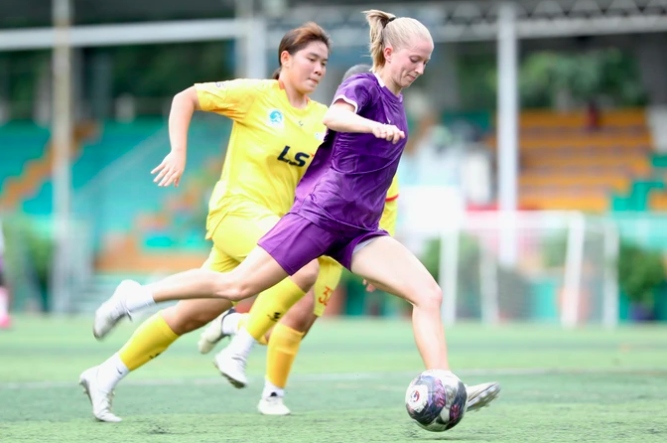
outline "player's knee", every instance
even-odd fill
[[[315,297],[310,292],[305,296],[292,308],[297,315],[301,318],[305,318],[312,314],[314,309],[315,303]]]
[[[443,294],[441,289],[437,283],[434,282],[418,290],[417,299],[417,306],[429,309],[435,309],[439,310],[442,303],[443,298]]]
[[[217,317],[215,312],[207,311],[189,311],[187,314],[176,311],[172,312],[170,316],[166,311],[163,311],[163,316],[172,330],[178,335],[182,335],[191,332],[204,326]]]
[[[280,322],[289,327],[304,334],[308,332],[315,320],[312,312],[303,314],[302,316],[292,316],[283,318]]]
[[[291,277],[294,282],[302,289],[306,290],[314,285],[319,273],[319,264],[317,260],[314,260],[307,264]]]
[[[209,316],[198,316],[200,315],[192,317],[179,320],[178,328],[178,332],[174,331],[180,335],[191,332],[204,326],[214,319]]]
[[[236,302],[249,298],[256,294],[257,292],[250,280],[241,275],[235,275],[230,278],[227,278],[220,282],[216,291],[216,295],[231,301]]]
[[[256,294],[249,290],[249,285],[245,285],[241,283],[237,286],[235,286],[225,292],[225,298],[233,302],[239,302],[246,299],[251,297]]]
[[[257,295],[258,289],[246,278],[241,278],[234,280],[228,299],[232,301],[237,302],[253,296],[253,295]]]
[[[313,297],[309,293],[291,308],[287,312],[280,322],[298,331],[303,332],[307,331],[307,330],[314,321],[312,318],[313,317],[314,303]]]

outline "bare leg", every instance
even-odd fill
[[[294,362],[305,334],[317,318],[313,312],[314,302],[313,292],[304,297],[289,310],[272,330],[272,334],[269,338],[266,360],[267,364],[264,389],[258,407],[260,413],[266,415],[287,415],[292,413],[284,403],[284,391]]]
[[[129,373],[150,362],[168,349],[170,345],[182,335],[200,327],[231,306],[231,302],[220,299],[198,299],[182,301],[145,320],[135,331],[132,336],[121,349],[98,366],[90,368],[82,373],[80,377],[80,382],[91,401],[94,416],[101,421],[117,422],[121,419],[111,412],[112,392],[118,383]]]
[[[370,281],[378,288],[401,297],[413,304],[412,322],[415,341],[427,369],[449,369],[445,336],[441,315],[442,292],[437,283],[418,259],[406,248],[394,238],[386,236],[377,238],[353,255],[351,271]]]
[[[257,299],[246,324],[238,332],[227,347],[217,354],[214,361],[221,374],[229,380],[232,385],[238,388],[245,387],[248,382],[245,370],[248,355],[256,342],[260,340],[282,315],[289,310],[291,306],[304,296],[305,292],[299,285],[310,288],[315,282],[318,275],[319,264],[317,260],[313,260],[292,276],[300,278],[285,279],[260,295]]]
[[[207,324],[223,312],[231,308],[232,304],[230,301],[217,299],[195,299],[191,300],[184,300],[163,310],[162,315],[164,319],[171,329],[179,336],[197,329]]]
[[[267,345],[272,328],[282,317],[287,312],[292,312],[294,302],[305,299],[307,305],[306,309],[312,310],[312,290],[304,296],[301,288],[312,286],[318,275],[318,261],[314,260],[296,273],[263,292],[255,299],[249,314],[223,313],[212,322],[201,334],[198,344],[199,351],[204,354],[210,352],[219,341],[231,335],[236,336],[241,329],[245,330],[255,339],[263,345]],[[216,300],[215,302],[224,302],[224,300]],[[232,342],[239,339],[233,337]]]
[[[259,293],[273,286],[288,276],[281,266],[262,248],[256,247],[239,266],[229,273],[221,273],[204,269],[195,269],[172,275],[160,281],[145,286],[156,303],[173,300],[180,300],[202,298],[220,298],[232,301],[239,301]]]
[[[222,299],[232,301],[239,301],[252,296],[274,285],[287,277],[287,273],[282,268],[265,250],[256,247],[239,266],[230,272],[221,273],[205,269],[197,269],[175,274],[155,283],[143,286],[130,280],[121,282],[110,299],[101,305],[96,311],[93,327],[93,334],[98,339],[104,338],[122,318],[153,304],[173,300],[204,299]]]
[[[311,289],[306,295],[287,311],[287,313],[281,318],[280,323],[304,334],[304,337],[318,318],[313,312],[314,302],[313,290]],[[270,339],[272,329],[265,335],[267,343]]]

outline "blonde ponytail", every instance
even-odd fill
[[[395,50],[406,46],[410,44],[412,38],[416,37],[433,41],[430,33],[426,27],[416,19],[405,17],[399,18],[392,14],[378,10],[363,11],[370,26],[370,53],[373,64],[372,72],[377,72],[377,70],[385,65],[384,50],[387,46],[392,46]]]
[[[384,31],[387,25],[396,18],[396,16],[379,10],[368,10],[364,12],[370,27],[370,52],[373,64],[373,72],[384,65],[385,61],[383,51],[386,45],[385,44]]]

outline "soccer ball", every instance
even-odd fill
[[[467,402],[467,391],[461,380],[450,371],[440,370],[428,370],[423,372],[412,381],[408,387],[405,400],[407,410],[409,415],[420,427],[433,432],[441,432],[450,429],[458,424],[464,416]]]

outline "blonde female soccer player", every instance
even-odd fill
[[[449,370],[447,347],[440,312],[442,293],[437,283],[413,254],[378,226],[387,193],[397,169],[406,141],[407,122],[401,92],[421,76],[433,50],[433,42],[429,32],[418,20],[398,17],[374,9],[366,14],[369,23],[373,72],[356,76],[341,85],[324,119],[328,132],[313,161],[297,188],[295,202],[290,211],[258,242],[258,246],[232,272],[220,273],[201,268],[173,275],[155,283],[143,286],[131,281],[122,282],[111,297],[95,313],[95,328],[99,336],[106,334],[120,318],[153,304],[171,300],[208,298],[238,301],[252,296],[297,273],[319,256],[328,255],[378,288],[406,299],[413,305],[413,330],[417,347],[426,368]]]
[[[256,246],[258,240],[271,229],[290,208],[294,200],[296,186],[304,174],[323,138],[326,127],[322,123],[327,107],[309,98],[325,74],[331,42],[324,30],[313,22],[287,32],[281,41],[278,50],[280,69],[273,80],[254,80],[246,79],[198,84],[175,95],[169,119],[171,151],[153,172],[157,174],[155,181],[161,186],[178,185],[186,163],[187,135],[192,115],[197,110],[217,113],[234,120],[221,177],[211,196],[207,224],[207,237],[213,241],[212,251],[202,269],[221,275],[236,268]],[[203,326],[231,307],[231,301],[222,299],[199,299],[181,302],[156,314],[140,325],[125,346],[103,363],[84,371],[80,377],[80,382],[91,401],[94,416],[101,421],[121,421],[111,410],[112,391],[122,378],[160,354],[182,335]],[[262,299],[268,310],[281,311],[302,297],[314,283],[319,271],[316,258],[296,272],[269,288]],[[94,326],[94,334],[100,339],[111,326],[101,328],[98,321]],[[143,302],[138,306],[130,302],[122,307],[122,314],[148,304]]]
[[[260,329],[253,326],[253,330],[266,332],[258,342],[262,344],[268,344],[266,360],[266,370],[264,388],[257,408],[260,413],[266,415],[287,415],[292,412],[284,403],[285,390],[290,372],[303,339],[318,318],[323,315],[331,295],[338,285],[342,272],[341,265],[329,257],[321,257],[319,262],[320,266],[320,275],[310,292],[285,313],[280,313],[280,320],[273,329]],[[231,344],[216,356],[217,367],[223,370],[238,366],[235,362],[245,362],[250,351],[236,335],[246,325],[260,322],[266,324],[264,319],[275,317],[276,313],[262,310],[262,304],[254,304],[248,314],[236,313],[233,309],[221,315],[204,329],[198,343],[199,352],[206,354],[211,351],[217,342],[228,336],[233,336]],[[397,201],[399,194],[398,183],[395,176],[387,195],[379,226],[391,235],[395,233],[398,208]],[[497,396],[500,390],[499,383],[491,382],[468,387],[468,410],[473,411],[485,406]],[[370,72],[371,65],[360,64],[352,67],[343,75],[343,81],[354,75]],[[234,380],[234,386],[241,387],[246,384],[245,373],[236,371],[226,375],[230,378],[235,375],[242,380]]]
[[[239,314],[233,309],[222,314],[202,332],[198,345],[200,352],[206,354],[222,339],[230,335],[234,337],[231,344],[216,356],[216,365],[235,387],[243,387],[247,383],[245,373],[233,370],[239,366],[234,362],[245,361],[255,341],[267,346],[267,370],[264,390],[258,406],[259,412],[266,415],[287,415],[291,411],[283,404],[284,391],[291,368],[302,340],[314,323],[324,312],[331,296],[337,287],[342,273],[342,266],[332,258],[324,256],[319,258],[320,272],[319,277],[310,292],[286,312],[268,312],[262,303],[254,303],[249,314]],[[395,178],[386,197],[382,220],[380,226],[392,235],[395,229],[397,210],[398,184]],[[343,81],[356,74],[371,72],[371,66],[366,64],[358,64],[347,70],[343,76]],[[236,334],[242,329],[250,329],[263,335],[248,343],[243,337],[249,334]],[[265,319],[280,318],[274,328]]]

